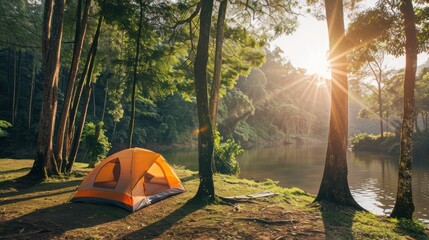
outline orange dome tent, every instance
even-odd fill
[[[133,212],[153,203],[173,195],[181,193],[185,191],[179,179],[162,155],[142,148],[131,148],[116,153],[106,158],[97,165],[85,178],[71,200],[74,202],[84,202],[105,203],[117,205]]]

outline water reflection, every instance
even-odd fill
[[[353,195],[360,204],[365,208],[374,213],[387,215],[391,213],[395,201],[397,184],[398,158],[389,156],[371,153],[349,153],[349,183]],[[427,224],[429,224],[429,212],[427,208],[429,201],[429,165],[426,159],[415,159],[413,164],[414,166],[412,171],[413,177],[413,198],[416,210],[414,216],[421,219]]]
[[[295,186],[315,195],[319,188],[323,172],[326,149],[326,145],[288,145],[277,147],[265,147],[248,150],[238,157],[241,170],[241,177],[258,180],[264,180],[268,178],[279,182],[281,186],[290,187]],[[371,212],[381,215],[388,215],[392,210],[396,194],[398,162],[398,158],[372,153],[350,153],[348,155],[349,177],[349,184],[353,195],[358,203]],[[416,209],[414,216],[424,220],[429,225],[429,211],[428,207],[429,199],[429,159],[420,159],[413,162],[413,196]],[[198,169],[196,150],[165,151],[163,155],[173,164],[182,165],[194,170]]]

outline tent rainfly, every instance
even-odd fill
[[[162,155],[146,149],[138,148],[130,148],[116,153],[104,159],[87,175],[70,201],[77,202],[105,203],[119,206],[133,212],[153,203],[161,200],[173,195],[186,191],[179,179]]]

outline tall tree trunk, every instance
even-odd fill
[[[8,82],[7,87],[7,96],[11,96],[9,95],[10,93],[10,87],[11,83],[10,85],[11,73],[11,47],[8,47],[8,51],[7,64],[7,84]],[[12,111],[11,112],[12,114]]]
[[[81,98],[89,71],[92,60],[95,57],[94,54],[98,45],[98,38],[99,38],[102,21],[102,17],[100,15],[98,22],[97,28],[94,37],[93,41],[89,50],[82,74],[81,79],[78,83],[73,92],[72,102],[71,106],[65,134],[64,139],[65,137],[65,143],[63,149],[64,155],[63,157],[65,161],[69,161],[68,157],[70,153],[71,143],[72,145],[75,130],[75,126],[76,118],[80,103]]]
[[[55,155],[59,169],[63,169],[63,151],[67,122],[70,111],[70,107],[74,89],[76,77],[78,72],[80,58],[83,44],[86,33],[88,18],[89,8],[92,0],[86,0],[83,12],[83,16],[81,20],[82,4],[82,0],[78,0],[78,6],[76,16],[76,23],[75,38],[73,54],[72,61],[67,82],[67,88],[60,120],[58,128],[57,133],[55,148]]]
[[[91,98],[92,84],[88,83],[86,89],[87,89],[85,102],[84,103],[81,115],[76,134],[73,139],[72,147],[71,148],[69,157],[69,161],[65,170],[65,172],[69,173],[71,172],[76,159],[76,158],[80,144],[80,141],[84,127],[86,119],[87,112]]]
[[[21,87],[22,66],[22,50],[19,50],[18,53],[18,66],[17,70],[18,74],[17,79],[17,89],[16,94],[15,103],[13,111],[15,122],[17,118],[17,117],[19,102]]]
[[[331,107],[329,131],[327,151],[323,176],[319,191],[315,201],[321,201],[325,200],[358,208],[361,208],[354,200],[349,189],[348,181],[347,156],[348,122],[348,87],[346,54],[347,48],[344,38],[345,34],[344,26],[343,9],[342,0],[325,0],[325,6],[329,36],[330,53],[332,85],[331,86]]]
[[[128,148],[132,147],[133,140],[133,136],[135,120],[136,97],[137,74],[140,50],[140,41],[142,28],[143,12],[143,4],[141,0],[139,1],[140,7],[140,12],[139,23],[138,34],[136,40],[136,54],[134,64],[133,88],[132,91],[132,102],[131,117],[129,127],[129,141]]]
[[[36,69],[37,59],[37,55],[36,51],[34,51],[33,56],[33,62],[31,84],[30,94],[29,101],[28,120],[28,129],[29,131],[31,127],[32,113],[32,108],[33,100],[35,85]]]
[[[200,183],[197,193],[195,197],[207,202],[213,202],[215,199],[215,195],[213,179],[213,175],[211,161],[213,153],[214,143],[214,138],[208,103],[207,74],[207,70],[208,54],[210,31],[212,10],[213,6],[213,0],[202,0],[202,6],[200,14],[200,30],[196,56],[194,65],[195,83],[197,102],[197,107],[199,124],[198,147],[199,169],[199,175]]]
[[[416,31],[414,10],[411,0],[402,0],[400,4],[400,10],[403,16],[404,21],[405,39],[406,37],[405,46],[406,61],[404,85],[404,107],[402,124],[401,129],[400,154],[398,180],[398,186],[396,200],[391,216],[391,217],[411,219],[414,211],[414,206],[412,196],[412,174],[411,176],[412,160],[413,132],[415,113],[415,105],[414,96],[416,72],[417,60],[417,35]]]
[[[218,106],[219,100],[219,92],[221,84],[221,76],[222,58],[222,54],[224,38],[225,20],[228,0],[222,0],[219,7],[218,16],[216,30],[216,40],[215,55],[214,72],[213,79],[211,87],[211,92],[209,102],[209,107],[212,125],[213,131],[216,131],[217,126],[216,126]],[[214,155],[214,150],[213,155],[211,160],[213,172],[217,172],[215,160]]]
[[[105,94],[103,104],[103,109],[102,113],[101,122],[104,122],[104,120],[107,104],[107,100],[109,87],[108,83],[109,85],[109,78],[106,78],[105,89]]]
[[[15,119],[16,115],[15,114],[16,96],[17,78],[17,57],[16,51],[14,49],[14,55],[13,53],[14,58],[12,59],[14,59],[13,64],[14,62],[13,69],[13,94],[12,98],[11,121],[12,127],[15,123]]]
[[[55,116],[57,108],[58,96],[58,78],[60,66],[60,52],[63,29],[64,9],[65,0],[55,0],[55,5],[53,0],[45,0],[42,32],[42,43],[43,65],[44,82],[43,101],[42,107],[43,111],[40,119],[36,155],[34,163],[32,168],[28,175],[35,178],[46,178],[51,175],[59,174],[53,152],[53,140],[55,121]]]
[[[66,135],[70,135],[67,133],[72,132],[71,127],[74,126],[80,102],[85,85],[91,62],[94,56],[93,55],[93,51],[95,44],[95,42],[93,41],[89,50],[85,64],[84,69],[82,73],[81,79],[76,87],[76,89],[73,93],[72,103],[69,117],[67,131]],[[97,36],[97,32],[95,33],[94,40]],[[101,26],[100,23],[99,21],[99,25]]]
[[[378,88],[378,96],[379,114],[379,118],[380,130],[380,134],[381,138],[384,138],[384,129],[383,125],[384,119],[383,115],[382,98],[381,78],[381,76],[380,75],[380,78],[377,84]]]
[[[218,106],[219,98],[219,91],[221,83],[221,77],[222,57],[222,53],[224,38],[225,21],[227,5],[228,1],[224,0],[220,3],[217,22],[216,33],[216,42],[215,55],[214,72],[212,84],[211,89],[210,102],[209,102],[211,118],[214,131],[216,128],[216,123]]]
[[[76,91],[74,92],[73,103],[69,118],[67,131],[65,136],[66,140],[65,144],[64,151],[67,156],[67,164],[62,165],[64,166],[63,171],[67,172],[71,172],[73,165],[75,161],[80,142],[80,140],[83,128],[83,124],[85,123],[86,116],[90,100],[92,90],[92,84],[91,79],[94,66],[95,59],[98,47],[99,38],[103,19],[100,15],[98,22],[96,32],[88,54],[81,80]],[[87,92],[87,97],[81,116],[80,124],[76,134],[75,133],[75,123],[78,109],[84,86],[86,86]],[[90,88],[91,90],[87,90]]]
[[[93,116],[95,120],[96,116],[96,104],[95,89],[95,83],[91,83],[93,84],[92,88],[92,92],[93,102],[92,100],[93,104]]]

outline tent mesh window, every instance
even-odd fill
[[[117,158],[110,161],[101,168],[98,173],[95,180],[93,185],[94,187],[103,188],[115,189],[119,179],[120,173],[120,162],[118,158]]]
[[[161,192],[170,188],[166,178],[163,171],[160,166],[156,163],[149,168],[144,177],[144,184],[145,194],[148,196]]]

